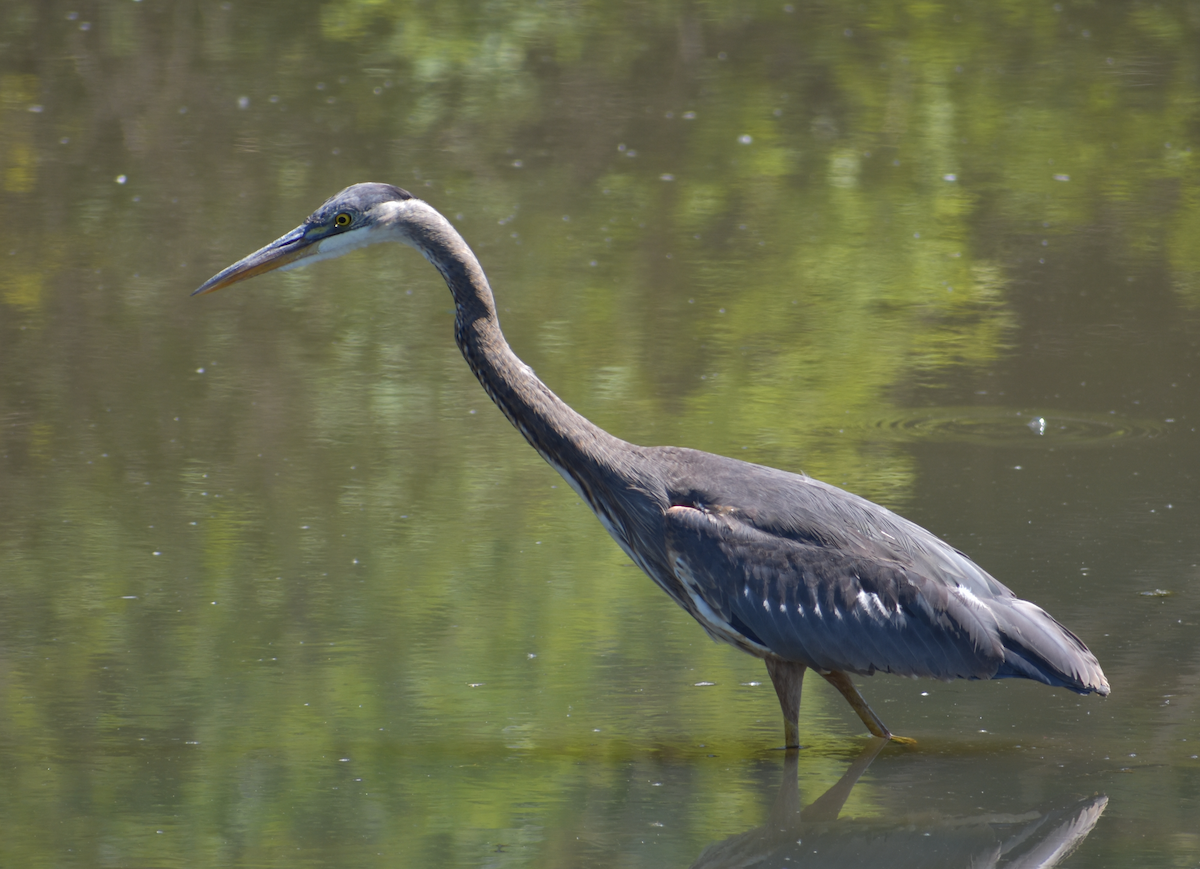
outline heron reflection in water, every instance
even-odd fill
[[[1076,851],[1095,827],[1109,802],[1104,793],[1060,804],[1056,809],[1009,814],[985,813],[964,817],[909,812],[873,814],[865,818],[838,818],[848,797],[886,741],[872,739],[835,785],[802,810],[797,779],[799,751],[787,753],[781,783],[765,825],[707,846],[690,869],[742,869],[786,867],[790,869],[859,869],[876,866],[891,869],[989,869],[993,867],[1052,869]]]
[[[295,229],[212,277],[194,292],[208,293],[274,269],[288,269],[339,256],[375,242],[397,241],[415,248],[442,274],[456,302],[455,337],[465,359],[492,400],[534,448],[581,496],[626,554],[713,637],[764,660],[783,711],[786,747],[799,746],[798,718],[803,677],[810,667],[838,689],[874,736],[898,740],[864,701],[848,675],[879,672],[946,680],[1020,677],[1079,692],[1109,694],[1109,686],[1097,660],[1081,640],[1040,608],[1021,599],[962,554],[926,530],[869,501],[811,478],[691,449],[632,445],[597,427],[563,402],[515,355],[500,330],[493,295],[479,262],[457,231],[433,206],[392,185],[364,182],[334,195]]]

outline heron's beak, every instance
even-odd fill
[[[192,295],[204,294],[220,290],[237,282],[272,270],[291,265],[318,252],[320,238],[306,237],[306,226],[302,225],[262,248],[216,274],[194,291]]]

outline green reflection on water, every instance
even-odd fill
[[[622,557],[583,507],[489,405],[452,345],[449,296],[425,262],[386,250],[283,276],[217,300],[185,298],[205,276],[290,227],[343,184],[372,178],[406,185],[454,218],[490,272],[510,341],[560,395],[606,428],[639,443],[681,443],[806,472],[923,516],[939,509],[918,452],[861,424],[950,405],[1020,406],[1025,396],[976,398],[1029,341],[1028,290],[1087,299],[1062,317],[1074,324],[1108,287],[1089,271],[1084,239],[1098,237],[1130,307],[1149,304],[1138,289],[1158,274],[1170,292],[1153,300],[1159,324],[1195,315],[1200,198],[1193,168],[1198,40],[1190,7],[922,4],[780,5],[291,4],[75,7],[0,2],[0,192],[9,215],[0,252],[0,752],[5,770],[3,862],[136,864],[357,862],[608,864],[645,829],[627,782],[670,773],[665,800],[646,790],[646,806],[680,805],[668,837],[674,862],[689,863],[710,840],[761,824],[774,745],[779,712],[756,662],[713,644]],[[915,687],[876,679],[867,689],[954,754],[983,712],[1043,738],[1081,766],[1077,791],[1111,786],[1089,752],[1121,730],[1096,731],[1042,694],[967,685],[927,720]],[[802,782],[814,793],[834,781],[854,753],[840,700],[809,688],[802,725],[813,752]],[[1147,811],[1181,861],[1196,853],[1184,822],[1196,772],[1161,747],[1174,779]],[[1078,595],[1069,583],[1056,593],[1089,641],[1125,626],[1127,601],[1112,590]],[[869,776],[847,807],[861,817],[897,809]],[[1014,792],[1053,788],[1058,771],[1001,757],[1021,773]],[[1108,413],[1122,392],[1061,397],[1061,409]],[[946,480],[977,479],[1001,454],[949,461]],[[1184,671],[1173,652],[1125,665],[1135,674]],[[1095,354],[1085,371],[1129,368],[1127,356]],[[980,512],[970,534],[1013,525]],[[1057,410],[1050,387],[1027,404]]]

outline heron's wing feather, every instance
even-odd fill
[[[1002,629],[1006,660],[995,676],[1028,678],[1083,693],[1096,692],[1106,697],[1111,689],[1095,656],[1076,635],[1035,604],[1015,597],[1004,604]]]
[[[773,539],[784,539],[821,549],[835,550],[883,562],[896,562],[934,582],[963,588],[985,600],[1013,595],[1011,591],[959,551],[925,529],[875,503],[813,478],[736,460],[678,448],[657,448],[656,459],[671,469],[672,504],[690,504],[708,512],[729,516],[744,526],[764,532]]]
[[[667,550],[673,572],[687,590],[710,633],[735,632],[773,654],[821,669],[868,673],[878,670],[903,675],[942,678],[991,678],[1005,658],[992,609],[969,590],[931,579],[901,562],[767,533],[731,514],[712,513],[685,507],[674,507],[667,511]]]

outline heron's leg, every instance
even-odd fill
[[[838,689],[856,712],[867,728],[874,736],[905,744],[915,744],[916,740],[893,735],[868,705],[865,700],[854,686],[846,673],[836,670],[821,674],[825,679]]]
[[[803,681],[807,665],[768,656],[765,660],[768,673],[776,691],[784,717],[785,729],[785,748],[791,749],[799,748],[798,721]]]
[[[838,782],[801,812],[798,782],[798,751],[788,751],[784,757],[783,778],[768,818],[768,826],[783,831],[791,830],[801,821],[827,822],[837,820],[841,810],[856,783],[888,742],[884,739],[876,738],[869,741]]]
[[[888,742],[886,739],[876,738],[869,742],[837,783],[801,812],[801,819],[805,821],[835,821],[853,788],[861,776]]]

